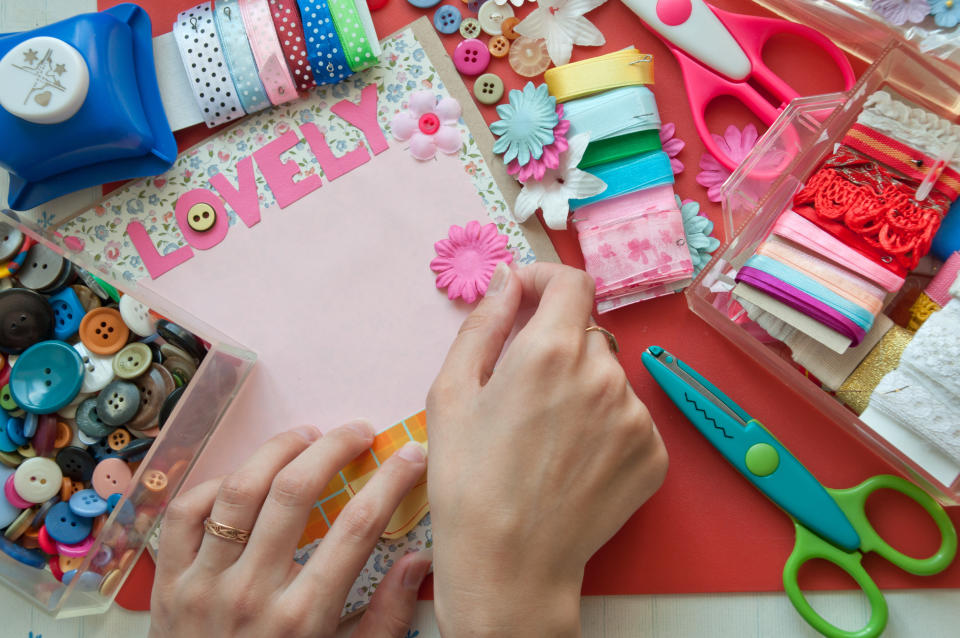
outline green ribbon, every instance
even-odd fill
[[[618,160],[635,155],[662,149],[658,129],[651,129],[591,142],[589,143],[578,168],[583,169]]]
[[[353,0],[329,0],[327,1],[333,20],[334,26],[346,56],[348,64],[352,71],[357,72],[377,64],[378,60],[368,39],[358,10]]]

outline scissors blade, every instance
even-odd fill
[[[825,540],[847,551],[854,551],[860,547],[861,542],[858,534],[838,504],[820,483],[760,422],[753,418],[700,374],[659,346],[652,346],[642,353],[642,361],[656,381],[687,418],[740,473],[772,501],[805,527]]]
[[[743,81],[751,74],[752,66],[744,50],[707,4],[701,0],[622,0],[623,4],[636,14],[650,28],[673,47],[679,49],[704,66],[734,81]]]

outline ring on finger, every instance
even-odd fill
[[[619,351],[619,346],[616,338],[613,333],[598,325],[591,325],[584,330],[587,332],[596,331],[602,333],[607,339],[609,347],[612,353],[617,354]]]
[[[204,521],[203,526],[205,532],[219,538],[244,545],[249,541],[251,531],[241,529],[215,521],[208,517]]]

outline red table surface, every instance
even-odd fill
[[[670,468],[664,485],[588,563],[583,590],[584,595],[773,591],[782,590],[782,569],[795,541],[792,522],[731,467],[686,420],[645,372],[639,355],[652,343],[667,348],[713,379],[748,412],[763,422],[824,484],[833,487],[853,486],[873,474],[894,472],[893,468],[858,440],[830,422],[791,387],[755,363],[688,309],[684,296],[676,295],[630,306],[599,317],[599,322],[618,336],[621,361],[636,392],[648,406],[670,453]],[[573,62],[632,45],[655,56],[656,95],[663,122],[674,122],[687,147],[678,155],[687,167],[677,178],[676,191],[682,198],[697,199],[723,238],[720,206],[707,201],[705,189],[694,182],[703,146],[696,135],[679,68],[668,49],[620,2],[612,0],[586,16],[605,34],[606,44],[600,47],[574,47]],[[803,95],[841,90],[839,75],[826,54],[791,35],[771,40],[764,52],[765,61]],[[867,511],[878,530],[900,549],[920,555],[931,555],[940,542],[936,529],[919,508],[905,498],[883,492],[870,499]],[[960,587],[960,563],[933,577],[913,577],[872,554],[865,557],[864,564],[881,589]],[[421,11],[403,0],[393,0],[373,16],[381,38],[424,14],[432,18],[436,8]],[[845,589],[857,586],[841,570],[815,560],[800,572],[804,589]],[[178,12],[195,4],[195,0],[141,0],[152,17],[155,36],[169,31]],[[722,99],[713,104],[706,117],[713,132],[722,132],[730,122],[741,126],[753,118],[740,104]],[[124,607],[147,609],[150,569],[142,569],[140,578],[129,580],[123,598]],[[575,233],[549,232],[563,263],[584,267]],[[506,58],[493,60],[488,71],[499,74],[509,90],[528,82],[513,72]],[[771,15],[749,0],[717,0],[716,6],[741,13]],[[180,148],[187,148],[211,134],[203,125],[178,133]],[[451,55],[461,36],[440,35]],[[480,106],[489,123],[497,119],[494,107]],[[950,508],[951,518],[960,527],[960,508]],[[472,15],[459,0],[446,0],[467,15]],[[516,12],[521,18],[536,6],[529,3]],[[100,9],[120,3],[115,0],[99,0]],[[852,60],[858,75],[865,67],[862,61]],[[463,78],[472,90],[472,78]]]

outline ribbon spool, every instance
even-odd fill
[[[552,95],[560,103],[621,87],[636,85],[653,85],[653,55],[641,53],[635,48],[628,49],[549,69],[544,74],[544,79]]]

